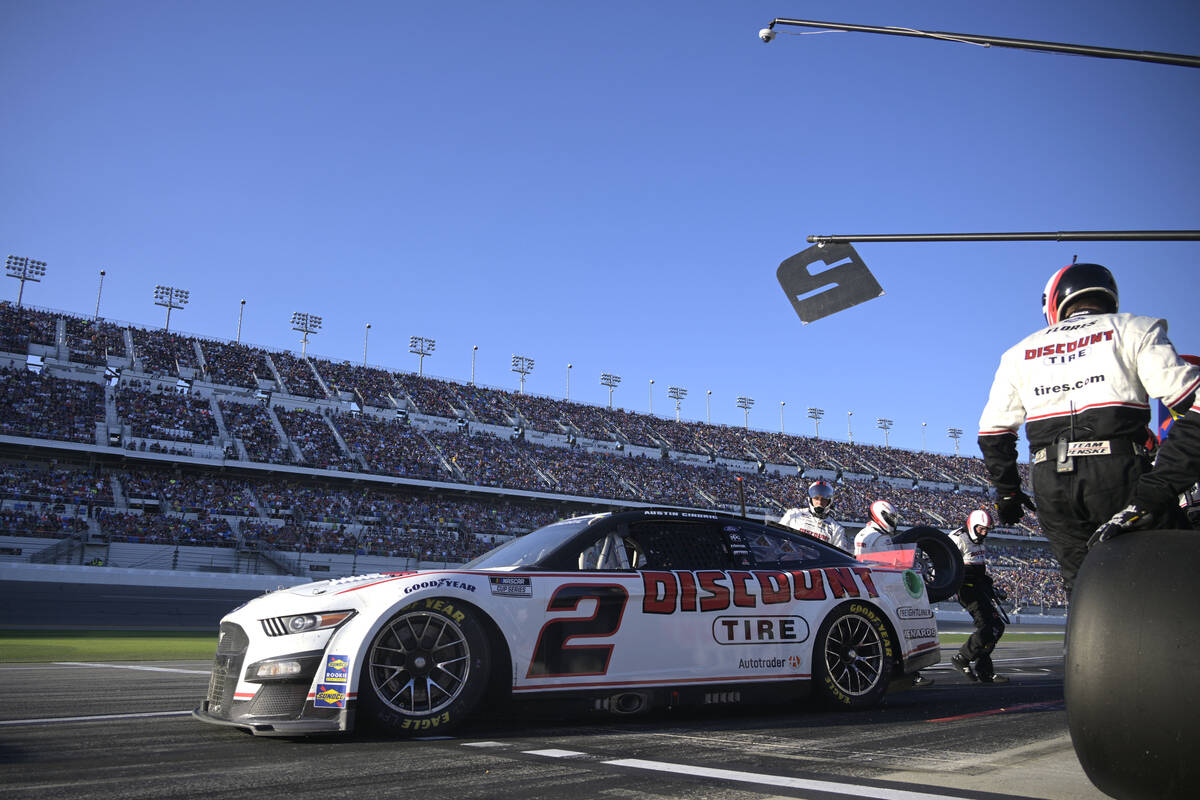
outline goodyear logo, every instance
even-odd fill
[[[327,658],[324,681],[332,683],[345,683],[348,681],[350,664],[347,656],[330,654]]]
[[[314,701],[314,706],[318,708],[345,708],[346,702],[346,695],[342,687],[320,684],[317,688]]]

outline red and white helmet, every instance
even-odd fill
[[[1110,271],[1101,265],[1088,263],[1073,263],[1057,271],[1051,276],[1044,289],[1042,301],[1042,311],[1048,325],[1054,325],[1060,322],[1063,308],[1066,304],[1084,294],[1093,293],[1101,295],[1102,301],[1111,307],[1111,312],[1115,313],[1120,305],[1116,283]]]
[[[971,542],[978,544],[983,541],[994,525],[994,521],[990,513],[984,509],[978,509],[971,512],[967,521],[967,535]],[[978,527],[984,527],[982,534],[977,532]]]
[[[873,502],[870,508],[870,517],[877,527],[890,534],[895,532],[900,520],[900,516],[894,507],[890,502],[883,500],[878,500]]]

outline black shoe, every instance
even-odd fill
[[[952,666],[958,671],[962,672],[969,681],[974,682],[980,680],[976,674],[968,661],[959,654],[955,654],[951,659]]]
[[[988,676],[980,675],[977,676],[980,681],[984,683],[999,684],[1004,684],[1009,682],[1009,678],[1004,675],[997,674]]]
[[[919,672],[913,675],[912,683],[913,687],[921,688],[933,685],[934,680],[921,675]]]

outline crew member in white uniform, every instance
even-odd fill
[[[899,514],[890,502],[883,500],[874,501],[869,509],[870,519],[867,525],[858,532],[854,540],[854,552],[857,557],[866,552],[875,552],[893,549],[894,545],[892,537],[896,532],[900,518]]]
[[[970,680],[988,683],[1007,683],[1007,677],[995,673],[991,654],[1006,628],[994,605],[994,600],[998,602],[1008,598],[1002,589],[995,588],[991,576],[987,574],[984,540],[995,523],[987,510],[979,509],[970,513],[965,527],[953,530],[949,535],[961,551],[965,568],[965,576],[958,593],[958,601],[971,616],[976,629],[951,659],[952,665]]]
[[[853,543],[843,527],[830,516],[834,500],[834,488],[824,480],[818,479],[808,486],[808,506],[788,509],[780,520],[781,524],[799,530],[848,552],[853,551]]]
[[[1021,489],[1016,446],[1019,427],[1024,424],[1031,453],[1033,489],[1039,522],[1058,559],[1068,594],[1089,546],[1126,531],[1152,527],[1180,527],[1178,496],[1200,478],[1200,409],[1196,402],[1200,368],[1183,361],[1167,338],[1165,320],[1118,313],[1117,286],[1109,270],[1100,265],[1080,263],[1067,266],[1052,275],[1043,295],[1043,310],[1048,326],[1023,339],[1003,355],[979,423],[979,443],[990,479],[997,492],[996,510],[1001,524],[1014,525],[1033,504]],[[1171,434],[1161,443],[1153,469],[1145,446],[1150,438],[1150,397],[1160,398],[1176,418]]]

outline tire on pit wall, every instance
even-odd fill
[[[896,641],[883,612],[869,603],[858,601],[847,601],[834,608],[823,621],[816,636],[813,653],[813,693],[821,704],[829,708],[845,710],[861,710],[875,706],[887,690],[896,656]]]
[[[1126,534],[1095,547],[1084,561],[1073,590],[1068,620],[1065,693],[1069,727],[1077,758],[1090,780],[1102,791],[1120,800],[1195,798],[1200,779],[1200,533],[1193,531],[1147,531]]]
[[[365,726],[391,735],[408,736],[447,732],[457,726],[477,707],[491,680],[493,658],[483,618],[476,608],[448,599],[424,599],[401,609],[375,635],[366,651],[365,663],[359,681],[358,718]]]
[[[917,563],[913,568],[920,573],[925,583],[929,602],[935,603],[950,599],[957,593],[965,575],[965,571],[961,551],[948,535],[937,529],[927,526],[915,526],[892,537],[894,544],[915,544],[917,548]]]

